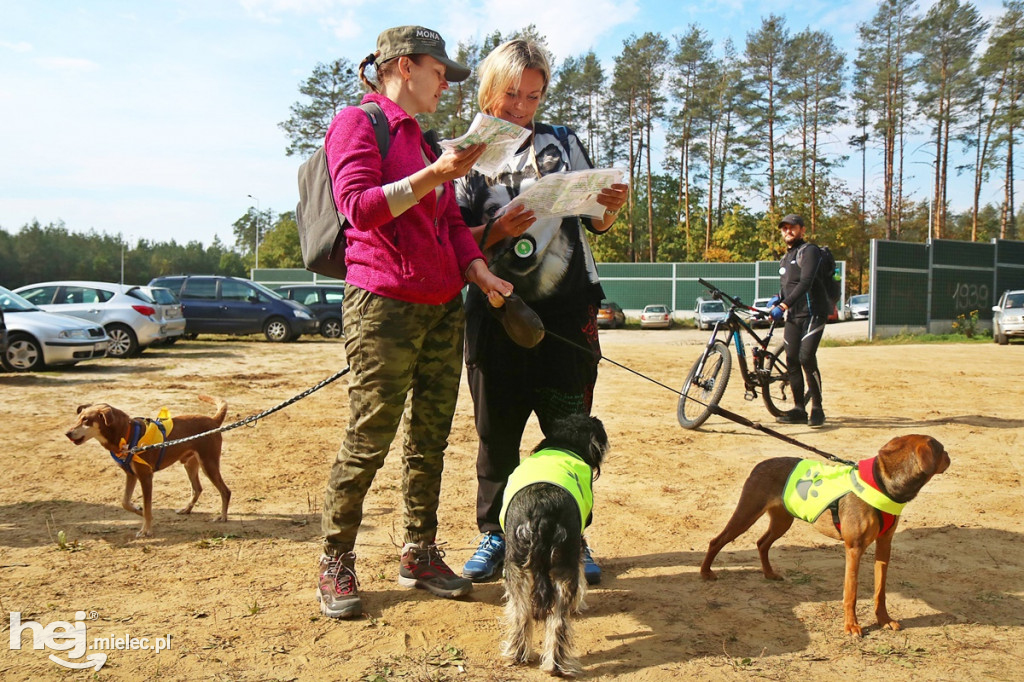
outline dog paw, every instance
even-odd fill
[[[700,575],[703,580],[714,581],[718,579],[717,574],[713,571],[709,569],[701,570]]]
[[[851,623],[846,623],[844,627],[845,633],[853,635],[857,637],[862,637],[863,635],[861,626],[858,623],[855,622]]]
[[[175,511],[176,514],[181,515],[186,515],[190,514],[192,510],[192,506],[190,506]]]
[[[143,538],[151,536],[151,531],[148,529],[140,529],[136,534],[135,538]]]
[[[216,523],[225,523],[229,520],[228,519],[226,515],[221,515],[212,520]]]
[[[888,629],[894,631],[899,631],[901,627],[900,623],[894,620],[890,619],[879,619],[879,625],[881,629]]]

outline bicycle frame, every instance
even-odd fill
[[[763,352],[767,351],[776,326],[774,320],[771,321],[768,331],[763,339],[750,324],[736,313],[737,309],[755,310],[703,280],[699,278],[700,282],[711,290],[713,298],[725,298],[731,305],[726,320],[715,323],[701,359],[695,376],[700,376],[704,368],[704,364],[709,356],[712,348],[718,339],[719,331],[725,328],[727,332],[724,343],[735,348],[745,388],[745,399],[750,400],[756,399],[761,384],[756,373],[763,369]],[[751,372],[747,362],[745,346],[742,335],[743,330],[757,342],[753,351],[755,358],[754,366],[755,371]]]
[[[755,331],[750,323],[737,313],[742,310],[765,311],[756,309],[729,295],[702,279],[697,280],[712,293],[713,298],[726,300],[731,304],[726,319],[715,323],[702,353],[692,367],[683,385],[677,409],[677,417],[681,426],[692,429],[700,426],[716,408],[728,384],[732,363],[730,346],[734,347],[743,379],[746,400],[754,400],[760,395],[769,413],[777,417],[789,409],[788,403],[791,399],[788,370],[781,349],[771,350],[769,346],[776,326],[775,320],[771,321],[767,332],[763,337]],[[744,340],[745,335],[751,339],[753,363],[749,363]]]

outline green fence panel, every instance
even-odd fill
[[[994,276],[995,244],[946,240],[934,240],[931,244],[931,260],[932,276],[929,324],[936,327],[935,331],[942,331],[960,316],[969,316],[975,312],[980,320],[992,320],[991,304]]]
[[[882,328],[888,335],[891,329],[923,329],[927,327],[928,316],[929,250],[926,244],[880,240],[872,240],[872,266],[870,288],[870,315],[872,328]]]
[[[1024,289],[1024,241],[1014,241],[997,239],[994,240],[996,252],[995,263],[995,274],[991,305],[995,304],[1003,291],[1010,289]]]

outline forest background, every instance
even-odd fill
[[[679,36],[649,32],[627,38],[608,69],[592,51],[552,61],[554,77],[537,119],[564,124],[576,130],[596,165],[629,168],[631,201],[613,230],[593,245],[600,262],[739,262],[778,258],[777,219],[788,212],[804,214],[813,241],[829,244],[851,270],[867,272],[868,244],[872,238],[918,241],[934,238],[986,241],[994,237],[1016,240],[1024,229],[1014,193],[1024,106],[1024,0],[1004,1],[1002,15],[988,23],[971,2],[941,0],[922,13],[908,0],[881,0],[872,19],[858,27],[859,43],[854,54],[843,54],[828,33],[807,28],[794,32],[782,16],[770,15],[737,46],[729,39],[716,45],[697,24]],[[91,232],[75,233],[62,223],[28,223],[12,234],[0,227],[0,272],[7,287],[54,278],[138,282],[171,272],[211,272],[244,276],[254,267],[302,267],[293,212],[255,205],[233,222],[235,244],[137,240]],[[320,63],[299,87],[300,98],[280,126],[288,139],[287,154],[303,159],[320,145],[328,125],[340,108],[360,101],[363,91],[351,60]],[[476,111],[476,73],[445,95],[436,114],[421,117],[421,124],[448,138],[464,133]],[[506,35],[496,30],[479,43],[460,43],[454,57],[474,69],[490,50],[508,38],[527,37],[547,45],[532,25]],[[927,198],[916,197],[907,187],[915,165],[928,167],[931,189]],[[948,197],[952,183],[970,184],[971,206],[953,211]],[[835,171],[857,155],[863,166],[859,186],[849,186]],[[868,185],[865,154],[869,145],[882,151],[884,170]],[[982,191],[994,187],[1000,201],[981,203]],[[864,290],[866,282],[850,282],[850,294]]]

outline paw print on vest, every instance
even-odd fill
[[[819,472],[814,471],[810,471],[803,478],[796,482],[795,487],[796,492],[802,500],[806,501],[811,497],[817,497],[819,492],[813,488],[823,485],[823,482],[819,476]]]

